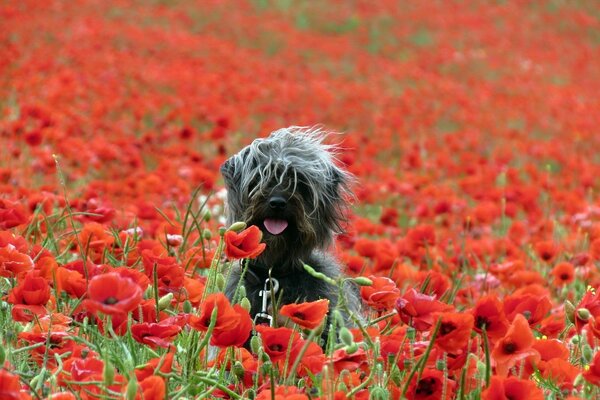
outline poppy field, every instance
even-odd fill
[[[483,1],[137,0],[22,1],[0,3],[0,399],[238,399],[277,400],[408,399],[592,399],[600,397],[600,6],[596,1]],[[322,277],[343,287],[347,279],[359,286],[365,313],[347,328],[326,300],[288,305],[279,311],[288,321],[273,327],[253,324],[247,300],[233,305],[222,293],[229,265],[258,256],[264,247],[258,227],[225,223],[223,181],[219,169],[225,160],[255,139],[286,126],[318,126],[332,133],[327,140],[338,147],[337,163],[355,176],[348,223],[332,250],[347,270],[344,277]],[[334,333],[325,344],[318,340],[326,323]]]

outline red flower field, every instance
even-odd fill
[[[600,6],[596,1],[484,1],[136,0],[20,1],[0,4],[0,399],[6,399],[379,399],[589,399],[600,397]],[[254,139],[289,125],[321,127],[344,134],[328,137],[341,148],[338,162],[356,177],[351,217],[333,249],[351,278],[361,285],[365,319],[348,328],[331,325],[328,345],[318,343],[327,312],[338,313],[324,301],[287,306],[283,326],[257,328],[248,314],[248,301],[232,304],[221,294],[229,264],[257,256],[266,248],[256,227],[226,226],[220,164]]]

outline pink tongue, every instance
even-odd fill
[[[268,232],[274,235],[277,235],[281,233],[285,230],[289,223],[285,220],[277,219],[271,219],[269,218],[264,220],[264,225]]]

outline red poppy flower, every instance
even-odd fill
[[[20,400],[28,398],[24,392],[21,392],[21,387],[20,382],[18,376],[10,373],[4,369],[0,369],[0,398],[8,400]]]
[[[27,223],[27,217],[25,208],[22,204],[5,199],[0,199],[0,229],[5,230]]]
[[[447,313],[441,313],[439,317],[441,321],[437,335],[434,342],[435,346],[448,353],[455,354],[466,348],[474,325],[474,317],[470,314],[464,313],[445,312]]]
[[[323,368],[328,358],[324,355],[323,350],[316,342],[309,342],[298,366],[297,373],[299,377],[318,374]],[[290,358],[290,368],[300,355],[301,350],[305,347],[306,341],[302,340],[298,340],[291,351]]]
[[[509,369],[521,360],[531,356],[535,359],[539,359],[539,353],[533,347],[535,339],[531,330],[528,322],[522,314],[517,314],[513,322],[509,328],[505,336],[496,343],[491,355],[496,368],[497,374],[501,376],[506,376]]]
[[[263,325],[256,326],[256,331],[260,334],[265,352],[267,353],[273,362],[285,359],[297,340],[299,340],[299,335],[291,329],[285,327],[275,328]]]
[[[117,273],[106,273],[94,277],[90,280],[88,290],[88,298],[82,302],[82,307],[93,313],[100,312],[110,315],[124,314],[136,309],[142,300],[142,290],[134,281]]]
[[[238,259],[247,258],[252,259],[258,257],[263,252],[266,247],[266,243],[260,243],[262,236],[261,230],[257,226],[253,225],[240,232],[228,231],[224,234],[225,248],[225,253],[229,259]]]
[[[73,297],[80,298],[84,296],[87,290],[87,283],[83,274],[77,271],[68,269],[64,267],[58,267],[56,270],[55,283],[56,281],[56,288],[58,292],[64,292]]]
[[[252,320],[248,311],[238,304],[234,304],[232,308],[237,315],[236,324],[232,327],[228,329],[224,329],[214,330],[210,342],[211,345],[219,347],[227,347],[231,346],[240,347],[244,345],[250,336],[252,329]]]
[[[594,319],[600,315],[600,289],[595,294],[591,290],[586,292],[584,296],[576,307],[574,314],[575,324],[578,332],[580,332],[590,319]]]
[[[361,291],[361,295],[366,304],[378,310],[384,310],[393,308],[397,300],[400,296],[400,292],[395,283],[389,278],[370,275],[369,279],[374,283],[370,286],[361,286],[360,291]]]
[[[409,385],[409,387],[406,393],[406,398],[409,400],[439,400],[443,398],[443,392],[446,396],[444,398],[449,399],[453,398],[456,385],[456,382],[445,377],[443,372],[436,369],[426,368],[421,375],[419,380],[416,375],[414,375]]]
[[[160,365],[159,371],[165,374],[171,373],[174,356],[174,352],[170,352],[161,357],[154,358],[149,361],[144,365],[140,367],[136,367],[135,372],[136,377],[139,382],[144,380],[155,373],[155,371],[158,367]]]
[[[155,375],[148,377],[139,383],[139,390],[142,393],[138,393],[135,398],[137,400],[164,400],[166,395],[166,386],[165,382],[163,378],[159,376]]]
[[[562,390],[569,391],[573,389],[573,382],[581,371],[570,363],[568,360],[558,358],[554,358],[544,363],[543,367],[542,376],[556,385]]]
[[[226,296],[222,293],[215,293],[208,295],[200,307],[200,316],[190,316],[190,320],[189,323],[192,328],[202,331],[207,331],[210,325],[212,313],[215,308],[217,309],[217,315],[213,333],[218,332],[226,331],[234,328],[238,323],[240,316],[232,306]]]
[[[262,390],[256,397],[255,400],[269,400],[273,399],[278,400],[309,400],[309,397],[301,391],[298,387],[292,386],[279,386],[275,389],[274,393],[269,389]]]
[[[544,261],[549,263],[552,262],[558,253],[559,250],[557,244],[550,240],[545,241],[540,241],[534,244],[534,248],[539,258]]]
[[[77,399],[73,393],[67,392],[59,392],[61,393],[56,393],[49,396],[47,400],[77,400]]]
[[[451,311],[454,307],[436,300],[434,296],[426,295],[418,292],[414,289],[410,289],[401,297],[396,301],[396,308],[398,311],[401,319],[404,323],[412,325],[416,329],[420,331],[428,330],[434,324],[434,314],[440,312],[446,312]]]
[[[0,248],[0,276],[7,277],[17,277],[34,268],[34,264],[30,256],[19,251],[12,243]]]
[[[572,263],[568,262],[560,262],[552,269],[551,274],[554,278],[554,284],[558,286],[563,286],[572,282],[573,282],[575,274],[575,269]]]
[[[345,370],[350,372],[354,371],[363,366],[367,364],[367,355],[365,351],[361,346],[357,351],[349,355],[346,350],[343,348],[337,350],[332,354],[331,359],[333,361],[335,373],[338,374]]]
[[[590,365],[588,370],[583,373],[583,377],[589,382],[597,386],[600,386],[600,350],[595,355],[591,364]]]
[[[495,375],[491,377],[490,385],[481,393],[482,400],[503,400],[507,399],[516,400],[544,400],[543,392],[538,388],[534,382],[527,380],[522,380],[516,377],[503,378]]]
[[[293,322],[306,329],[314,329],[320,326],[328,312],[329,300],[325,299],[297,304],[294,303],[283,306],[280,310],[280,315],[290,318]]]
[[[154,349],[157,347],[168,348],[181,330],[180,326],[173,324],[168,320],[160,323],[147,323],[133,324],[131,327],[131,331],[133,338],[137,341],[148,345]]]
[[[552,304],[546,295],[542,296],[529,293],[519,293],[506,297],[504,300],[504,310],[509,321],[513,321],[517,314],[521,314],[525,316],[532,327],[545,318],[552,308]]]
[[[496,296],[488,295],[479,298],[474,308],[471,312],[474,317],[474,329],[480,333],[485,329],[488,336],[493,342],[505,335],[509,326],[509,322],[505,315],[502,303],[498,299]]]
[[[7,300],[9,303],[27,305],[45,305],[50,298],[50,287],[46,279],[35,275],[35,272],[31,273],[29,272],[9,294]]]

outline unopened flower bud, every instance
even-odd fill
[[[240,232],[244,230],[247,226],[247,224],[246,223],[242,221],[237,221],[239,222],[234,222],[228,229],[228,231]]]
[[[346,346],[345,350],[348,355],[354,354],[354,353],[358,351],[359,347],[357,343],[352,343],[351,345],[347,346]]]
[[[185,300],[183,303],[183,311],[188,314],[192,312],[193,311],[193,307],[190,301],[189,300]]]
[[[114,377],[115,373],[114,368],[110,362],[106,360],[104,365],[103,372],[103,380],[106,385],[109,386],[114,382]]]
[[[164,310],[170,306],[173,298],[174,297],[173,293],[167,293],[167,294],[161,297],[158,302],[158,308],[160,311]]]
[[[240,302],[241,307],[244,309],[249,312],[251,309],[251,304],[248,298],[247,297],[243,297]]]
[[[589,320],[591,314],[589,310],[585,308],[580,308],[576,310],[577,316],[577,317],[582,320],[585,321]]]
[[[138,384],[135,375],[131,376],[127,386],[126,393],[126,397],[125,395],[126,400],[134,400],[136,396],[138,389]]]
[[[252,336],[250,342],[250,347],[253,354],[258,354],[261,347],[261,342],[259,337],[257,336]]]
[[[373,281],[370,279],[366,277],[364,277],[360,276],[362,277],[357,277],[353,278],[353,280],[357,285],[362,286],[371,286],[373,285]]]
[[[344,326],[342,326],[339,331],[339,338],[342,343],[347,346],[352,346],[354,343],[354,338],[352,334],[349,329]]]

